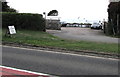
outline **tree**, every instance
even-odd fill
[[[7,5],[7,2],[2,2],[2,12],[16,12],[18,11],[12,8],[9,8],[11,7]]]
[[[111,34],[115,35],[119,35],[120,33],[120,27],[119,26],[120,22],[119,17],[120,19],[120,8],[119,10],[120,6],[120,2],[111,2],[108,7],[109,7],[108,10],[108,20],[107,33],[113,35]]]
[[[58,16],[58,11],[57,10],[53,10],[49,12],[48,15],[49,16]]]

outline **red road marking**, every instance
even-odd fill
[[[5,67],[0,67],[0,72],[2,75],[2,77],[23,77],[21,76],[28,77],[49,77],[51,76],[43,75],[42,75],[34,73],[23,71],[16,69],[18,70],[14,69],[13,69]]]
[[[2,71],[4,71],[12,73],[18,75],[37,75],[35,74],[29,73],[20,71],[12,70],[13,69],[2,68]]]
[[[3,72],[0,74],[5,75],[10,75],[12,74],[5,73]]]
[[[1,70],[1,74],[3,75],[0,76],[5,77],[7,76],[12,77],[17,77],[13,75],[12,74],[3,72]]]

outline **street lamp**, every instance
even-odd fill
[[[82,24],[80,23],[81,21],[78,21],[79,23],[80,26],[78,27],[82,27]],[[78,20],[81,18],[79,17],[78,17]]]
[[[43,12],[43,13],[45,16],[45,29],[46,27],[47,22],[46,17],[46,12]],[[46,32],[46,29],[45,30]]]
[[[43,12],[44,16],[45,14],[45,20],[46,18],[46,12]]]

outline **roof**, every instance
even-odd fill
[[[109,0],[109,2],[119,2],[120,0]]]
[[[0,0],[2,2],[6,2],[6,0]]]

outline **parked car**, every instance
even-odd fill
[[[94,23],[91,25],[91,29],[101,29],[103,27],[98,23]]]

